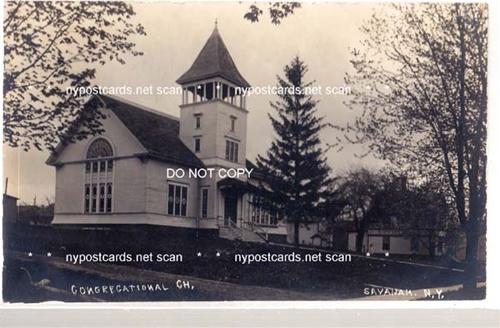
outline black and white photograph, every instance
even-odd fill
[[[3,11],[3,250],[2,299],[7,304],[76,303],[270,301],[413,301],[417,302],[484,301],[488,293],[487,274],[487,215],[487,158],[489,5],[481,2],[315,2],[239,2],[5,1]]]

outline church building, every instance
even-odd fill
[[[238,70],[216,27],[190,68],[176,81],[182,88],[182,98],[179,118],[116,97],[96,95],[106,117],[101,121],[104,132],[82,141],[58,146],[47,162],[56,169],[56,198],[53,224],[64,225],[154,225],[199,232],[204,231],[216,234],[221,238],[260,242],[269,241],[287,241],[287,228],[282,219],[255,205],[253,192],[262,177],[255,166],[246,158],[247,122],[248,109],[245,97],[239,90],[250,86]],[[249,177],[222,178],[215,174],[212,178],[167,177],[168,168],[186,170],[200,168],[241,168],[254,169]]]

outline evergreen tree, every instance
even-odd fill
[[[314,222],[322,216],[323,203],[328,199],[328,188],[331,181],[329,175],[330,169],[327,164],[320,144],[319,133],[324,126],[322,117],[317,117],[316,101],[304,91],[314,82],[304,83],[304,76],[308,70],[306,65],[297,57],[284,68],[285,78],[278,77],[278,89],[287,91],[279,93],[279,100],[270,104],[277,111],[275,116],[269,114],[276,136],[265,156],[258,156],[257,163],[265,178],[266,186],[260,189],[266,193],[267,205],[273,212],[284,216],[287,222],[294,224],[294,244],[299,245],[299,228],[301,223]]]

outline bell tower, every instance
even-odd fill
[[[180,107],[180,128],[179,135],[184,144],[203,161],[207,167],[244,167],[246,158],[247,112],[245,96],[242,91],[250,86],[238,70],[219,33],[216,23],[213,31],[192,65],[176,82],[182,86],[182,103]]]

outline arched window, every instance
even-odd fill
[[[92,142],[88,149],[87,154],[87,159],[93,159],[107,157],[111,157],[113,156],[113,152],[112,147],[110,143],[104,139],[100,138]]]
[[[102,213],[108,213],[112,212],[113,176],[113,149],[110,143],[103,138],[99,138],[92,142],[88,148],[87,153],[85,167],[84,207],[84,212],[97,214]]]

